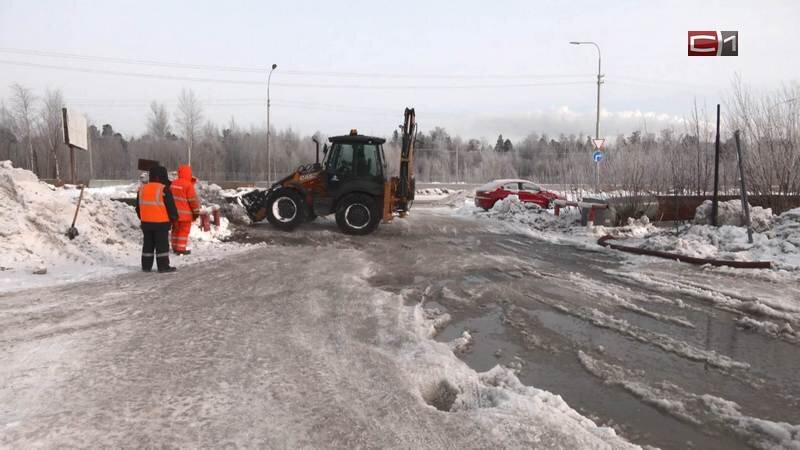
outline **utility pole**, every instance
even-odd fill
[[[598,55],[597,91],[596,120],[596,128],[595,139],[600,139],[599,133],[600,111],[600,93],[603,76],[601,70],[601,49],[597,43],[590,41],[571,41],[570,44],[575,45],[581,45],[588,44],[592,45],[597,49]],[[599,168],[600,164],[599,161],[595,163],[596,165],[596,174],[595,191],[599,193]]]
[[[717,227],[718,205],[719,179],[720,142],[720,104],[717,104],[716,127],[715,152],[714,181],[714,190],[712,204],[712,213],[711,224]]]
[[[268,76],[267,93],[267,138],[266,142],[267,156],[267,177],[268,185],[271,179],[271,170],[272,166],[271,162],[270,141],[271,134],[270,125],[270,85],[272,72],[277,68],[277,64],[272,64],[271,69]]]

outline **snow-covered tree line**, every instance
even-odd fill
[[[188,160],[190,150],[193,168],[200,178],[214,180],[263,180],[267,178],[266,133],[264,128],[242,128],[233,120],[221,126],[204,119],[202,106],[191,91],[185,90],[180,93],[177,110],[169,112],[163,104],[153,102],[148,113],[147,133],[138,137],[124,137],[107,124],[90,129],[95,178],[128,179],[137,176],[136,163],[139,158],[155,159],[172,168]],[[418,181],[467,182],[479,183],[493,178],[518,177],[588,189],[594,184],[595,166],[590,157],[593,149],[588,135],[550,135],[534,133],[513,142],[501,135],[491,140],[453,136],[439,126],[418,132],[415,166]],[[750,189],[757,193],[800,193],[800,99],[800,86],[788,87],[772,92],[755,94],[737,81],[723,105],[723,123],[720,182],[724,191],[738,188],[737,160],[732,131],[740,128]],[[694,104],[681,129],[665,129],[655,133],[638,131],[610,140],[601,169],[602,188],[644,193],[708,194],[713,188],[714,142],[714,111],[712,107]],[[19,167],[32,168],[41,178],[68,178],[68,153],[61,140],[61,106],[64,102],[60,91],[47,91],[40,97],[22,86],[13,85],[11,97],[0,104],[0,159],[10,159]],[[291,129],[271,130],[272,173],[280,177],[297,166],[314,160],[314,145],[310,138]],[[398,163],[399,137],[396,131],[388,136],[386,150],[390,169],[396,170]],[[87,179],[89,167],[86,152],[77,152],[80,179]]]

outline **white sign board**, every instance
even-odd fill
[[[600,150],[602,149],[604,144],[605,140],[604,138],[599,138],[595,139],[592,139],[592,142],[595,148],[595,149]]]
[[[62,108],[62,114],[64,137],[64,142],[71,147],[84,150],[88,150],[88,125],[87,118],[83,115],[72,109]]]

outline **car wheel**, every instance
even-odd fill
[[[304,207],[302,197],[298,191],[292,189],[282,188],[275,192],[269,199],[266,206],[268,222],[279,229],[286,231],[291,231],[301,224],[304,220]]]
[[[366,235],[376,230],[380,222],[381,216],[377,203],[373,197],[365,194],[350,194],[340,201],[336,210],[336,221],[338,226],[344,233],[354,235]]]

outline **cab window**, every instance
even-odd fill
[[[343,143],[334,145],[329,166],[335,173],[351,175],[358,177],[375,177],[381,175],[381,169],[380,148],[374,144],[347,144]]]
[[[503,185],[503,189],[507,191],[510,191],[515,192],[519,190],[519,183],[507,183]]]

